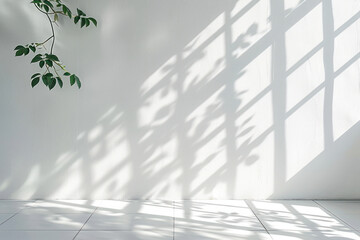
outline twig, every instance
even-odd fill
[[[45,43],[52,38],[52,40],[53,38],[51,47],[50,51],[50,54],[52,54],[55,41],[55,34],[53,24],[51,19],[49,15],[49,13],[43,11],[35,4],[34,4],[35,6],[38,10],[46,15],[50,23],[52,32],[52,36],[47,39],[44,43]]]

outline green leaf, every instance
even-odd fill
[[[17,51],[15,55],[16,56],[20,56],[24,54],[24,49],[26,48],[22,48],[18,50]]]
[[[89,19],[92,23],[93,22],[94,25],[97,26],[97,22],[96,19],[95,19],[91,17],[87,19]]]
[[[44,3],[50,7],[53,7],[53,5],[50,1],[46,0],[43,0]]]
[[[63,5],[63,10],[64,14],[69,16],[69,18],[72,18],[72,14],[71,11],[67,6]]]
[[[64,5],[62,6],[63,12],[66,16],[68,8]]]
[[[60,77],[56,77],[58,83],[61,89],[63,86],[63,82]]]
[[[25,47],[21,48],[19,48],[19,51],[18,49],[15,55],[17,56],[20,56],[24,54],[25,55],[27,55],[29,53],[29,49]]]
[[[13,50],[18,50],[24,48],[24,46],[20,45],[19,45]]]
[[[67,12],[67,14],[71,20],[72,17],[72,13],[70,9],[68,7]]]
[[[56,84],[56,79],[54,78],[50,78],[48,79],[49,87],[49,91],[50,89],[51,91],[52,87],[53,89]]]
[[[28,53],[30,52],[29,48],[25,48],[24,51],[24,55],[30,54]]]
[[[85,18],[81,18],[81,29],[86,23],[86,19]]]
[[[87,28],[90,24],[90,23],[89,19],[85,18],[86,26]]]
[[[77,23],[80,19],[80,16],[76,16],[74,19],[74,23],[77,24]]]
[[[46,73],[44,76],[48,78],[54,77],[53,76],[53,74],[49,72],[50,73]]]
[[[79,78],[75,75],[74,74],[76,82],[79,89],[81,88],[81,82]]]
[[[86,16],[86,14],[84,12],[77,8],[77,12],[79,16]]]
[[[46,64],[50,67],[54,66],[53,65],[53,62],[50,60],[45,60]]]
[[[71,74],[68,72],[66,72],[62,75],[66,76],[70,76]]]
[[[46,12],[49,12],[49,7],[46,5],[41,6],[43,7]]]
[[[74,85],[76,80],[75,79],[75,75],[74,74],[70,76],[70,82],[71,86]]]
[[[42,60],[42,55],[41,54],[37,54],[31,61],[31,63],[34,63],[39,61]]]
[[[59,58],[55,55],[51,54],[47,56],[47,58],[53,61],[59,61]]]
[[[31,80],[32,79],[42,74],[38,73],[35,73],[35,74],[31,76]]]
[[[55,22],[58,21],[58,14],[55,13],[54,16],[54,20]]]
[[[42,2],[39,0],[33,0],[31,3],[38,4]]]
[[[40,69],[41,67],[42,69],[45,63],[45,61],[43,60],[39,62]]]
[[[38,77],[34,78],[31,82],[31,84],[32,88],[36,86],[39,82],[40,78]]]
[[[33,46],[29,46],[29,47],[34,53],[36,50],[37,49]]]
[[[42,79],[43,83],[47,86],[48,86],[48,78],[44,75],[43,74]]]

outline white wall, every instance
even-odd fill
[[[29,77],[38,69],[29,64],[31,57],[15,59],[13,49],[17,45],[46,39],[50,32],[45,16],[40,14],[26,0],[0,0],[0,198],[26,199],[31,198],[62,198],[121,199],[154,198],[172,199],[187,198],[201,199],[252,198],[360,198],[360,64],[359,60],[360,40],[360,1],[356,0],[305,0],[301,1],[257,0],[90,0],[68,1],[98,19],[99,28],[81,29],[62,19],[57,32],[56,53],[62,58],[69,70],[78,74],[84,83],[81,90],[69,86],[51,91],[42,86],[31,89]]]

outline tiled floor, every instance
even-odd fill
[[[93,201],[67,201],[0,201],[0,240],[115,240],[203,240],[207,239],[216,240],[263,240],[272,239],[276,240],[317,239],[360,240],[360,201],[243,201],[239,200],[187,201],[113,201],[109,200]]]

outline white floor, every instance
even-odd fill
[[[167,240],[203,240],[207,239],[220,240],[260,240],[271,239],[280,240],[305,239],[360,240],[360,201],[236,201],[230,200],[222,201],[218,200],[208,201],[113,201],[109,200],[93,201],[58,201],[0,201],[0,240],[134,240],[148,240],[152,239]]]

